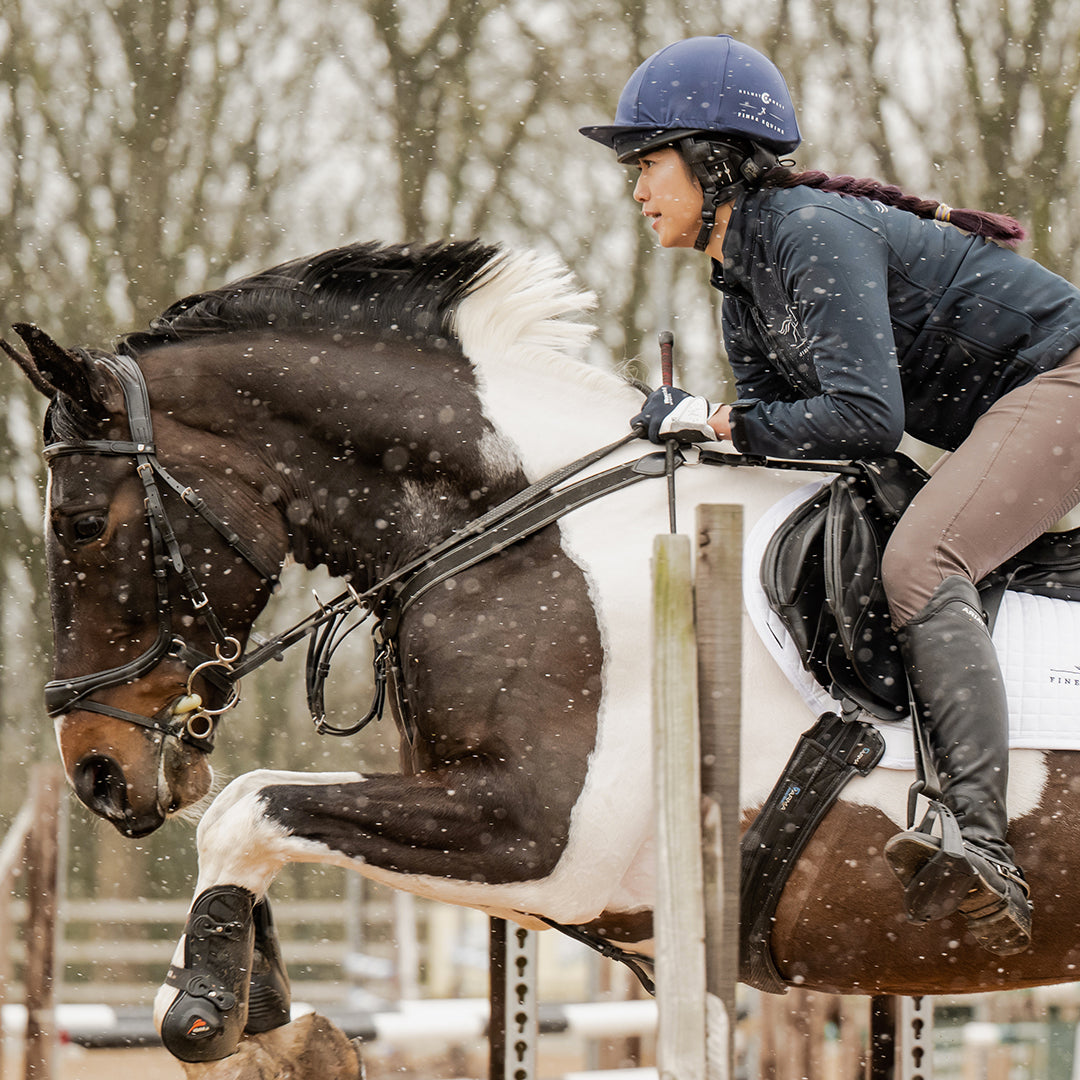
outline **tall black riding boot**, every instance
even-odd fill
[[[938,587],[928,604],[899,634],[923,737],[941,788],[941,804],[934,804],[920,828],[895,835],[885,846],[885,857],[904,887],[908,918],[915,923],[938,919],[959,911],[982,947],[1001,956],[1023,951],[1030,943],[1031,911],[1027,886],[1005,838],[1007,826],[1008,736],[1007,702],[997,656],[983,617],[979,592],[968,579],[953,575]],[[929,835],[936,817],[942,821],[943,839]]]

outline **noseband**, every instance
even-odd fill
[[[171,489],[268,583],[277,582],[279,568],[271,565],[216,515],[190,487],[179,483],[157,459],[147,389],[141,370],[130,357],[109,355],[94,358],[117,379],[123,391],[128,418],[130,441],[70,440],[51,443],[43,449],[46,461],[72,454],[94,454],[132,458],[144,488],[146,513],[151,539],[157,607],[157,636],[144,652],[125,664],[79,677],[50,681],[44,688],[47,713],[54,717],[76,708],[117,718],[179,739],[204,751],[212,750],[217,718],[239,701],[239,676],[234,668],[242,648],[239,640],[225,631],[191,567],[187,564],[165,509],[161,484]],[[98,690],[135,681],[145,675],[167,656],[178,660],[190,669],[185,693],[150,718],[96,701],[90,696]],[[169,569],[180,577],[182,592],[211,633],[215,650],[212,656],[187,644],[173,629],[169,585]],[[193,686],[198,675],[226,694],[225,705],[215,709],[205,707]]]

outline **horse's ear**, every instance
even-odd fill
[[[13,326],[28,348],[31,355],[27,356],[0,338],[0,348],[17,363],[37,390],[49,398],[63,394],[88,413],[114,411],[109,400],[111,387],[105,383],[94,369],[93,361],[84,354],[64,349],[38,327],[28,324],[18,323]]]

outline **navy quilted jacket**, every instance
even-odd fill
[[[738,199],[723,244],[723,264],[713,260],[712,284],[723,292],[724,337],[739,392],[732,413],[733,441],[742,452],[793,458],[852,458],[895,450],[903,431],[940,448],[956,449],[979,416],[1004,394],[1057,364],[1080,344],[1080,291],[1039,264],[999,245],[871,200],[820,192],[804,186],[748,192]]]

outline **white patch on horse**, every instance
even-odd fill
[[[580,319],[596,303],[593,294],[575,289],[572,278],[557,260],[530,252],[498,255],[480,275],[481,283],[461,302],[455,315],[455,331],[475,371],[484,414],[515,450],[531,481],[606,442],[628,433],[628,418],[640,407],[640,394],[614,374],[583,365],[573,357],[582,353],[595,329]],[[581,422],[568,423],[566,418],[581,415]]]
[[[483,431],[477,446],[478,455],[486,470],[495,481],[507,479],[514,474],[520,465],[513,443],[498,431]]]
[[[228,784],[214,801],[200,822],[197,831],[199,873],[196,895],[214,885],[226,883],[246,887],[258,898],[264,895],[276,874],[288,862],[298,860],[297,849],[302,843],[282,826],[267,819],[259,794],[264,788],[275,783],[354,783],[364,778],[356,772],[333,774],[291,773],[262,769],[242,775]]]

